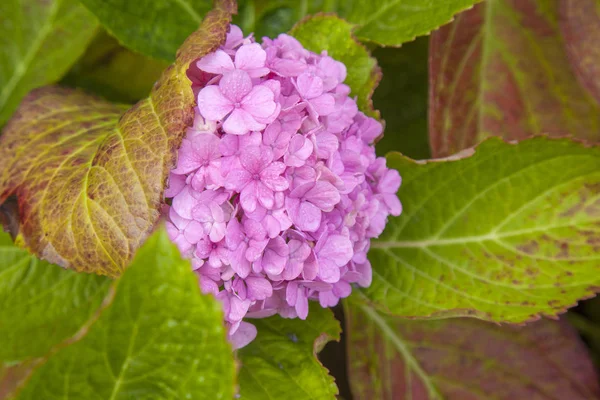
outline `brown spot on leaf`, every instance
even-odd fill
[[[525,253],[530,254],[534,254],[538,252],[539,250],[539,244],[536,240],[532,240],[522,245],[517,246],[517,249]]]

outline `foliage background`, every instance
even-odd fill
[[[193,274],[160,229],[138,252],[141,237],[123,255],[118,244],[114,253],[132,264],[118,280],[61,269],[15,246],[8,234],[0,234],[0,398],[188,398],[230,399],[236,391],[243,398],[354,399],[600,399],[596,368],[600,347],[600,310],[597,299],[584,301],[566,315],[565,310],[597,292],[600,233],[600,150],[594,146],[600,134],[600,91],[597,43],[600,33],[600,3],[596,0],[380,0],[371,2],[324,0],[242,0],[232,21],[260,38],[289,31],[314,52],[325,49],[349,66],[348,81],[362,110],[385,120],[387,133],[376,148],[405,179],[400,194],[405,214],[393,220],[370,254],[375,274],[372,287],[356,293],[333,312],[312,306],[308,321],[274,318],[258,321],[259,338],[233,356],[225,340],[219,307],[213,299],[200,294]],[[22,225],[16,243],[42,255],[41,238],[27,237],[23,220],[15,222],[13,193],[32,201],[48,174],[61,178],[63,159],[89,145],[88,139],[71,144],[69,134],[111,136],[111,130],[90,125],[86,118],[98,118],[111,128],[131,104],[159,104],[149,112],[127,112],[140,120],[156,114],[159,126],[173,107],[177,110],[168,138],[181,137],[190,101],[185,95],[174,103],[160,103],[162,87],[186,86],[185,65],[222,36],[233,5],[228,1],[217,1],[214,19],[203,25],[203,37],[185,41],[214,5],[205,0],[146,0],[142,2],[86,0],[11,0],[0,3],[0,126],[6,125],[0,143],[0,218],[6,226]],[[38,154],[52,154],[56,140],[66,153],[39,166],[40,181],[19,166],[40,163]],[[57,223],[43,205],[32,214],[36,233]],[[93,101],[67,89],[41,89],[26,97],[30,90],[54,83],[102,97]],[[103,270],[86,254],[78,259],[81,271]],[[412,161],[450,156],[477,145],[475,150],[446,161],[424,163]],[[162,161],[177,141],[168,139]],[[520,141],[511,145],[489,136]],[[50,121],[46,113],[58,112],[61,117]],[[45,144],[37,138],[46,135],[54,140]],[[162,188],[154,194],[158,208]],[[156,137],[142,128],[140,135]],[[175,60],[175,67],[160,75]],[[125,133],[124,143],[135,134]]]

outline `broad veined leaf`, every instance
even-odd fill
[[[600,107],[579,84],[571,68],[563,44],[558,21],[558,2],[551,0],[489,0],[458,16],[456,21],[432,34],[430,46],[430,143],[434,157],[443,157],[474,145],[489,136],[500,136],[508,140],[520,139],[539,134],[555,136],[574,135],[581,139],[596,141],[600,139]]]
[[[449,319],[433,321],[412,321],[382,315],[367,305],[348,304],[346,308],[350,384],[356,400],[486,400],[490,399],[505,400],[521,399],[534,400],[591,400],[600,398],[598,378],[585,347],[574,329],[563,321],[540,320],[530,325],[518,327],[502,327],[491,323],[469,318]]]
[[[240,2],[240,15],[237,21],[247,30],[256,31],[259,37],[264,35],[272,36],[288,29],[297,21],[309,14],[314,14],[318,12],[328,12],[335,13],[344,18],[356,26],[356,35],[362,41],[368,41],[387,46],[398,46],[405,42],[412,41],[418,36],[429,34],[433,30],[451,21],[454,15],[472,6],[482,0],[376,0],[372,1],[356,0],[335,0],[331,1],[313,0],[307,1],[285,0],[246,0]]]
[[[141,101],[123,114],[124,108],[75,90],[56,87],[41,88],[28,95],[0,138],[0,204],[12,195],[17,196],[20,226],[17,242],[46,260],[65,267],[113,276],[118,275],[129,262],[136,250],[153,228],[158,217],[167,176],[174,163],[177,151],[187,126],[191,125],[195,100],[186,71],[192,61],[213,50],[224,40],[230,19],[230,6],[227,2],[209,13],[199,30],[189,37],[180,49],[176,63],[165,71],[148,98]]]
[[[15,246],[8,235],[0,231],[0,363],[12,363],[43,356],[53,347],[72,336],[93,317],[107,293],[110,279],[96,275],[78,274],[37,259],[29,253]]]
[[[351,96],[357,96],[357,104],[362,111],[372,116],[378,116],[378,112],[374,110],[371,97],[381,78],[381,71],[377,65],[377,60],[371,57],[366,47],[357,41],[352,34],[352,25],[336,16],[328,15],[317,15],[308,18],[295,25],[290,34],[300,41],[306,49],[319,53],[324,50],[332,57],[346,65],[347,69],[347,76],[345,82],[352,89]]]
[[[334,381],[315,356],[329,340],[340,340],[340,327],[331,310],[322,308],[313,302],[310,307],[309,317],[304,321],[297,319],[284,319],[279,316],[250,321],[258,328],[258,334],[256,339],[237,353],[242,364],[239,372],[240,398],[251,400],[276,399],[303,400],[333,400],[338,391]]]
[[[541,315],[555,316],[580,299],[593,295],[600,285],[600,147],[589,147],[569,140],[538,137],[512,145],[497,138],[489,139],[477,147],[471,157],[417,162],[395,153],[388,155],[388,165],[400,172],[403,182],[398,194],[404,206],[403,215],[390,219],[385,231],[379,239],[372,241],[369,257],[373,268],[373,284],[363,291],[379,309],[399,316],[414,317],[475,316],[487,320],[517,323],[536,319]]]
[[[587,89],[596,100],[600,103],[600,50],[597,45],[600,38],[600,2],[596,0],[560,0],[560,24],[569,60],[582,86]]]
[[[31,89],[51,83],[61,78],[62,76],[84,51],[96,30],[97,22],[94,16],[90,13],[75,0],[2,0],[0,4],[0,127],[8,120],[22,99]]]
[[[78,399],[187,399],[233,399],[235,369],[232,351],[227,341],[220,304],[213,297],[201,294],[197,279],[188,261],[182,260],[177,249],[170,241],[165,231],[161,229],[144,244],[127,270],[111,287],[111,294],[97,320],[82,334],[82,338],[52,354],[46,362],[34,370],[24,387],[17,395],[16,399]]]
[[[133,103],[148,96],[154,84],[169,64],[161,60],[156,60],[132,51],[120,45],[117,40],[102,29],[92,41],[85,53],[64,78],[60,84],[80,88],[98,94],[111,101]]]
[[[196,30],[211,7],[213,2],[209,0],[144,0],[140,1],[118,0],[107,1],[103,0],[80,0],[97,17],[106,29],[126,46],[133,50],[155,58],[171,61],[175,60],[177,50],[186,37]]]

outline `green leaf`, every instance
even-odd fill
[[[201,23],[206,13],[211,10],[212,0],[147,0],[139,1],[115,0],[108,2],[104,0],[80,0],[94,14],[106,29],[127,47],[133,50],[152,57],[169,61],[174,61],[178,49],[181,44]]]
[[[97,26],[96,19],[75,0],[2,0],[0,4],[0,127],[8,120],[24,96],[32,89],[57,81],[82,54],[93,36]]]
[[[371,97],[381,77],[381,72],[375,59],[371,57],[366,47],[358,42],[352,35],[352,25],[337,17],[329,15],[318,15],[306,19],[295,25],[290,34],[300,41],[305,48],[317,53],[326,50],[330,56],[345,64],[347,68],[347,76],[345,82],[352,89],[351,96],[357,96],[357,104],[362,111],[372,116],[379,116],[373,108]]]
[[[132,103],[148,96],[154,84],[160,77],[163,71],[168,67],[168,63],[141,55],[125,48],[119,44],[117,40],[104,31],[100,32],[94,39],[86,52],[82,57],[73,67],[61,82],[61,84],[81,88],[87,91],[98,94],[110,101]]]
[[[27,252],[16,247],[8,235],[0,230],[0,363],[12,363],[42,356],[59,343],[71,337],[88,321],[92,318],[106,295],[110,280],[95,275],[79,274],[37,259]]]
[[[373,284],[363,291],[379,309],[399,316],[420,317],[474,316],[489,320],[517,323],[536,319],[541,315],[555,316],[580,299],[593,295],[600,286],[598,267],[600,256],[600,147],[590,147],[564,139],[537,137],[513,145],[496,138],[490,139],[476,148],[472,156],[460,159],[416,162],[396,153],[388,155],[388,165],[398,170],[404,179],[399,194],[404,207],[403,215],[390,219],[384,234],[372,243],[369,257],[373,267]]]
[[[533,0],[507,1],[491,0],[476,6],[473,10],[459,15],[455,22],[432,34],[430,48],[430,77],[431,81],[430,102],[430,140],[433,157],[443,157],[474,145],[489,136],[500,136],[509,140],[519,140],[535,134],[548,134],[552,136],[573,135],[578,138],[595,142],[600,139],[600,106],[579,84],[569,63],[560,32],[558,2],[551,0]]]
[[[414,159],[425,159],[430,157],[427,123],[428,75],[428,37],[421,37],[398,48],[377,48],[373,53],[381,68],[383,77],[373,96],[374,107],[380,111],[382,117],[385,121],[385,135],[377,144],[376,148],[379,155],[384,155],[391,151],[397,151]]]
[[[250,400],[278,399],[299,400],[317,400],[334,399],[338,391],[333,379],[315,356],[328,341],[340,339],[340,327],[331,310],[321,308],[318,304],[312,303],[307,320],[291,319],[284,319],[278,316],[251,321],[258,329],[257,339],[237,352],[242,365],[239,372],[240,398]]]
[[[369,41],[386,46],[398,46],[405,42],[412,41],[418,36],[426,35],[438,27],[451,21],[454,15],[472,6],[482,0],[376,0],[372,1],[356,0],[335,0],[331,1],[317,0],[300,1],[292,0],[241,0],[240,5],[240,15],[236,21],[246,30],[256,32],[257,37],[268,36],[272,37],[290,28],[294,23],[307,15],[322,12],[328,12],[335,13],[356,26],[356,36],[363,41]]]
[[[560,25],[569,61],[582,86],[600,103],[600,50],[596,44],[600,39],[600,2],[596,0],[560,0]]]
[[[366,305],[348,304],[346,308],[350,384],[356,400],[371,399],[390,400],[394,399],[429,400],[525,399],[548,400],[592,400],[600,397],[598,377],[590,360],[586,347],[572,328],[563,321],[542,320],[523,327],[503,327],[474,319],[465,318],[430,321],[412,321],[385,316]]]
[[[82,334],[83,338],[51,355],[48,360],[34,371],[17,399],[176,399],[232,399],[234,394],[234,361],[230,346],[227,341],[220,304],[213,297],[201,294],[197,279],[188,261],[182,260],[176,248],[170,241],[165,231],[161,230],[149,238],[122,277],[111,286],[111,295],[98,319]]]
[[[167,177],[175,162],[176,153],[187,128],[193,121],[194,95],[186,71],[193,60],[216,49],[225,39],[231,15],[226,9],[218,8],[208,14],[202,26],[184,42],[174,65],[165,71],[149,96],[123,114],[124,108],[71,89],[52,87],[41,88],[28,95],[0,138],[0,205],[12,195],[17,196],[20,231],[16,241],[42,258],[65,267],[113,276],[120,274],[153,228],[158,218]]]

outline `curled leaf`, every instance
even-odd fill
[[[104,275],[117,276],[129,262],[136,250],[149,234],[158,218],[166,179],[175,161],[176,153],[186,129],[192,123],[194,97],[186,71],[192,61],[214,50],[224,41],[234,6],[229,1],[222,1],[207,15],[200,28],[187,39],[179,50],[175,63],[164,72],[149,96],[122,114],[125,108],[75,90],[56,87],[41,88],[28,95],[6,128],[0,140],[0,204],[14,194],[17,198],[20,225],[17,242],[48,261],[80,271],[92,271]]]

